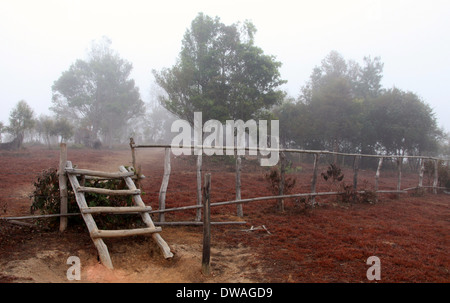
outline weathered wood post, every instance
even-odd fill
[[[202,205],[202,154],[197,155],[197,165],[196,169],[197,175],[197,204],[198,206]],[[201,212],[203,211],[199,207],[196,211],[196,216],[195,221],[200,222],[201,220]]]
[[[279,195],[283,195],[284,194],[285,178],[285,169],[286,171],[285,164],[285,156],[284,152],[280,152],[279,154],[280,160],[280,178],[279,191]],[[279,199],[278,200],[278,209],[280,212],[284,212],[284,200],[285,199],[281,198]]]
[[[382,165],[384,157],[380,157],[376,173],[375,178],[375,192],[376,196],[375,201],[378,202],[378,197],[379,183],[379,179]]]
[[[131,137],[130,139],[130,143],[129,144],[131,149],[132,159],[132,165],[134,170],[136,171],[136,160],[135,147],[135,143],[133,138]]]
[[[316,153],[314,155],[314,162],[313,175],[311,183],[311,193],[316,193],[316,185],[317,179],[318,165],[320,154]],[[315,200],[315,196],[311,196],[311,206],[314,207],[316,203]]]
[[[210,212],[210,197],[211,175],[206,173],[205,177],[203,191],[203,198],[204,202],[203,213],[203,242],[202,265],[202,273],[205,275],[210,275],[210,264],[211,242],[211,235]]]
[[[420,163],[419,178],[419,182],[418,187],[421,188],[423,187],[423,179],[425,167],[425,159],[423,158],[420,159],[421,165]]]
[[[438,193],[437,187],[438,185],[438,161],[436,158],[434,161],[434,172],[433,189],[433,193],[436,194]]]
[[[60,143],[60,156],[58,176],[59,180],[60,198],[60,215],[61,213],[60,222],[60,229],[59,227],[60,232],[64,232],[67,227],[68,220],[67,216],[68,210],[68,198],[67,181],[67,177],[65,171],[67,160],[67,148],[66,143]]]
[[[238,154],[236,157],[236,200],[241,200],[241,158]],[[241,204],[237,204],[237,216],[239,217],[243,217],[243,205]]]
[[[358,178],[359,164],[360,160],[360,156],[355,156],[354,159],[353,168],[354,172],[353,179],[353,188],[354,192],[353,197],[353,202],[356,203],[357,197],[357,192]]]
[[[159,210],[165,210],[165,205],[167,189],[169,181],[171,169],[171,159],[170,161],[171,154],[170,156],[171,151],[170,148],[165,148],[164,170],[164,173],[162,183],[160,188],[159,197]],[[159,222],[164,222],[165,220],[165,214],[166,213],[163,212],[159,213]]]
[[[397,178],[398,176],[397,185],[397,191],[400,191],[401,189],[402,170],[403,159],[402,157],[398,157],[397,160]],[[400,193],[397,193],[397,197],[399,197]]]
[[[141,188],[140,184],[141,170],[140,166],[138,169],[136,162],[136,151],[134,139],[131,136],[129,145],[130,145],[132,157],[132,166],[134,170],[136,177],[136,184],[137,188]]]

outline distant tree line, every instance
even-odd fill
[[[107,37],[93,43],[86,59],[77,59],[52,85],[52,116],[34,117],[33,111],[25,101],[20,101],[10,114],[9,125],[0,124],[0,132],[23,138],[26,133],[49,146],[57,142],[68,141],[92,147],[103,145],[109,147],[116,143],[126,143],[131,135],[140,142],[155,143],[170,143],[171,136],[170,127],[173,119],[181,118],[193,123],[193,112],[202,111],[204,120],[215,119],[219,120],[278,119],[280,123],[281,144],[285,147],[329,150],[355,153],[380,154],[420,155],[441,153],[449,154],[449,136],[438,128],[436,118],[430,106],[415,93],[397,88],[384,88],[381,84],[384,65],[379,57],[364,57],[361,64],[353,60],[346,60],[338,51],[331,51],[313,71],[297,97],[288,96],[280,87],[287,82],[280,77],[281,62],[255,45],[256,27],[249,21],[227,25],[223,24],[218,17],[213,18],[201,13],[193,21],[183,37],[181,50],[174,66],[152,72],[157,86],[153,86],[151,103],[145,104],[141,99],[140,91],[131,77],[132,65],[111,48],[111,42]]]
[[[332,51],[313,71],[307,84],[303,86],[300,96],[296,99],[288,99],[274,109],[274,114],[280,121],[280,127],[283,131],[281,140],[285,146],[309,149],[323,149],[343,152],[371,154],[420,155],[436,152],[443,133],[438,127],[435,116],[430,106],[414,93],[396,88],[384,89],[381,84],[383,65],[379,57],[365,57],[362,66],[353,61],[346,61],[337,51]]]

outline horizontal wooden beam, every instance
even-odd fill
[[[141,235],[148,234],[157,233],[162,231],[161,227],[149,227],[145,228],[134,229],[116,230],[98,230],[91,233],[91,237],[94,238],[106,238],[119,237],[123,237],[137,235]]]
[[[111,195],[124,195],[122,196],[131,195],[138,195],[142,192],[138,189],[128,190],[113,190],[101,188],[90,187],[86,187],[80,186],[81,187],[77,187],[77,192],[87,192],[100,194]]]
[[[153,209],[149,206],[144,207],[136,206],[129,206],[125,207],[93,207],[81,208],[81,213],[85,214],[90,213],[90,214],[103,213],[127,214],[132,213],[137,213],[148,212],[152,210]]]
[[[203,222],[195,221],[190,221],[172,222],[168,222],[164,221],[166,222],[154,222],[155,225],[164,226],[191,226],[189,225],[196,226],[203,226]],[[210,222],[211,225],[236,225],[247,224],[247,222],[243,221],[225,221],[223,222]]]
[[[236,150],[255,151],[278,152],[304,153],[309,154],[325,154],[332,155],[353,156],[357,156],[373,158],[397,158],[426,159],[437,160],[450,161],[450,159],[439,158],[428,156],[389,155],[380,155],[364,154],[348,153],[336,152],[324,150],[304,150],[300,149],[278,148],[247,147],[227,146],[213,146],[191,145],[182,146],[166,144],[138,145],[135,144],[131,146],[134,148],[182,148],[194,150],[196,149],[211,150]]]
[[[101,177],[108,178],[117,178],[130,177],[134,175],[134,172],[110,172],[96,171],[83,169],[67,168],[66,167],[65,171],[70,174]]]

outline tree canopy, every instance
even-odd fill
[[[438,128],[434,114],[430,106],[414,93],[396,88],[384,89],[381,84],[383,65],[380,58],[364,57],[362,66],[354,61],[346,61],[337,51],[333,51],[322,60],[320,66],[315,67],[311,74],[310,79],[302,89],[298,99],[286,101],[274,111],[280,122],[280,132],[284,134],[281,139],[284,145],[312,149],[324,149],[338,151],[372,154],[376,153],[395,154],[421,154],[437,150],[441,132]]]
[[[242,24],[224,25],[218,17],[212,18],[201,13],[191,22],[191,28],[186,31],[182,43],[182,48],[176,64],[171,68],[166,68],[159,72],[153,71],[156,81],[165,90],[165,95],[161,97],[161,102],[169,111],[193,124],[193,112],[201,111],[205,120],[216,119],[223,122],[228,119],[239,119],[246,120],[258,117],[269,110],[272,106],[281,102],[284,94],[278,87],[286,82],[280,79],[279,69],[282,65],[272,56],[264,54],[262,49],[254,45],[255,26],[247,21]]]
[[[9,118],[9,124],[6,128],[6,131],[19,140],[18,145],[19,149],[22,144],[26,131],[33,128],[35,124],[34,113],[33,109],[29,106],[27,102],[21,99],[16,105],[11,112]]]
[[[132,64],[123,59],[110,47],[111,41],[105,38],[99,42],[93,43],[88,60],[79,59],[55,81],[52,87],[53,95],[52,99],[53,105],[52,109],[58,116],[66,118],[70,121],[76,121],[77,125],[82,125],[90,131],[95,138],[101,134],[108,145],[112,143],[114,136],[123,132],[128,121],[143,112],[144,104],[140,97],[139,89],[135,85],[134,80],[129,78],[132,70]]]

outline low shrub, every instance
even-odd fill
[[[41,214],[60,214],[60,194],[58,173],[55,168],[49,168],[38,175],[34,184],[34,191],[30,197],[32,201],[31,209],[31,213],[39,212]],[[141,216],[130,214],[122,215],[95,214],[95,221],[100,229],[112,229],[112,227],[124,227],[128,226],[130,228],[139,225],[137,219]],[[124,206],[131,206],[133,201],[131,196],[107,196],[102,194],[90,193],[84,193],[89,207],[102,206],[109,206],[113,207]],[[84,186],[108,189],[124,189],[126,185],[122,179],[105,180],[97,179],[89,179],[85,181]],[[75,198],[74,191],[68,181],[68,213],[78,213],[80,211]],[[79,216],[69,216],[70,224],[82,224],[84,220]],[[39,224],[46,224],[50,227],[55,227],[59,219],[55,218],[52,220],[41,220]]]

